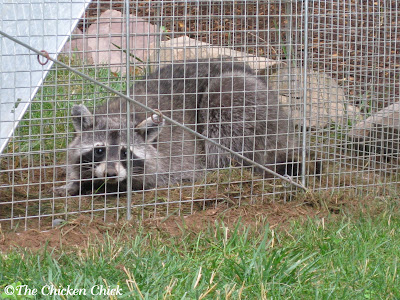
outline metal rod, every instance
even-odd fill
[[[303,82],[303,112],[302,145],[302,160],[301,181],[303,186],[305,186],[306,168],[306,145],[307,141],[306,137],[307,131],[307,77],[308,52],[308,0],[305,0],[304,5],[304,17],[303,21],[304,27],[304,59]]]
[[[126,94],[129,98],[130,94],[130,11],[129,0],[125,0],[126,30],[126,79],[127,83],[126,88]],[[132,198],[131,165],[131,160],[127,158],[127,208],[126,217],[128,221],[132,219],[131,210]],[[126,101],[126,107],[127,111],[126,124],[128,129],[127,132],[127,145],[131,145],[131,133],[130,126],[131,118],[130,113],[131,109],[130,105],[130,101]],[[130,147],[127,147],[127,157],[130,158],[131,156],[131,151]]]

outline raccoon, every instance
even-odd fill
[[[268,90],[267,82],[257,76],[253,70],[245,63],[208,60],[204,61],[190,61],[165,66],[135,82],[132,91],[132,97],[137,101],[163,113],[153,115],[137,105],[131,110],[129,127],[126,100],[117,98],[108,100],[101,107],[95,107],[93,113],[84,105],[77,105],[72,108],[72,121],[75,131],[75,135],[68,148],[67,184],[56,189],[57,193],[75,195],[100,191],[108,192],[126,191],[128,172],[131,172],[133,190],[150,189],[175,183],[192,182],[204,175],[207,171],[229,167],[233,164],[248,165],[248,163],[238,160],[218,147],[191,134],[174,125],[167,124],[161,115],[167,116],[201,134],[266,167],[283,174],[296,175],[299,165],[296,158],[300,150],[294,137],[294,124],[289,116],[288,109],[279,103],[277,94]],[[266,176],[262,170],[254,168],[254,171]],[[130,144],[126,143],[128,132],[130,136]],[[130,171],[126,168],[129,159]]]

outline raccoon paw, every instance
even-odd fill
[[[54,187],[53,190],[54,195],[60,197],[65,197],[69,195],[73,196],[78,194],[79,190],[79,188],[77,188],[76,184],[72,183],[70,183],[65,185],[57,187]]]
[[[61,197],[66,197],[68,195],[67,186],[68,185],[62,185],[64,186],[55,187],[53,188],[53,192],[54,196]]]

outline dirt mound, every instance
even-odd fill
[[[293,220],[299,220],[310,217],[312,218],[321,215],[321,212],[303,203],[296,202],[286,203],[269,203],[261,205],[248,205],[240,207],[229,208],[225,205],[221,205],[216,208],[200,211],[188,216],[183,217],[179,216],[172,216],[168,218],[164,218],[159,220],[148,220],[144,222],[145,226],[150,227],[155,227],[160,230],[174,236],[181,235],[183,230],[187,230],[196,233],[200,232],[209,226],[215,224],[216,221],[220,221],[229,228],[233,228],[239,220],[244,226],[253,227],[259,224],[268,224],[272,228],[279,226],[284,226]]]
[[[248,205],[240,207],[230,207],[225,203],[221,203],[214,208],[196,212],[192,215],[186,216],[169,216],[164,218],[150,219],[145,220],[140,224],[146,231],[156,230],[172,236],[178,236],[182,234],[186,231],[197,233],[212,225],[217,221],[223,222],[228,228],[233,228],[239,220],[244,226],[253,227],[261,223],[268,223],[270,227],[283,226],[293,220],[300,220],[309,217],[317,217],[325,214],[303,202],[295,201],[286,203],[268,203],[260,205]],[[139,225],[134,222],[127,223],[123,222],[112,224],[107,224],[99,219],[92,220],[87,216],[82,215],[73,221],[64,224],[56,228],[49,228],[43,231],[34,230],[30,230],[18,233],[14,232],[9,232],[5,233],[0,231],[0,250],[5,251],[16,247],[29,249],[35,251],[41,249],[45,246],[49,249],[64,250],[80,248],[86,248],[88,244],[98,240],[102,241],[106,231],[111,237],[114,233],[120,234],[122,226],[124,229],[123,234],[130,236],[135,235],[135,229]]]
[[[102,239],[104,233],[112,229],[114,225],[110,225],[98,220],[92,220],[88,217],[82,215],[73,221],[64,224],[59,227],[55,228],[44,229],[43,231],[33,230],[33,229],[21,232],[11,232],[3,233],[0,226],[0,250],[4,251],[16,247],[33,250],[37,250],[46,246],[50,249],[76,248],[85,247],[92,241],[98,239]]]

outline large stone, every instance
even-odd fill
[[[349,131],[348,136],[353,139],[361,141],[367,139],[372,135],[374,135],[377,128],[386,128],[395,130],[400,132],[400,103],[397,102],[384,108],[381,110],[373,114],[366,119],[358,123]]]
[[[400,148],[400,103],[394,103],[373,114],[366,119],[356,124],[348,133],[348,137],[351,142],[347,143],[351,148],[353,154],[357,154],[358,157],[367,161],[362,164],[374,169],[379,169],[387,171],[398,171]]]
[[[348,133],[348,137],[351,143],[349,143],[356,152],[359,157],[363,157],[368,159],[368,165],[373,160],[381,163],[377,168],[388,170],[394,166],[397,172],[397,165],[400,164],[399,158],[400,150],[400,103],[394,103],[373,114],[366,119],[356,124]]]
[[[88,32],[88,45],[92,50],[91,55],[95,65],[107,65],[114,72],[120,72],[124,74],[126,70],[126,62],[127,56],[126,52],[127,46],[125,17],[121,12],[114,10],[108,10],[101,14],[98,20],[89,27]],[[156,38],[160,36],[156,27],[143,19],[130,15],[130,25],[129,29],[130,33],[129,45],[131,54],[129,58],[132,63],[140,63],[140,61],[146,62],[148,58],[149,45],[155,42]]]
[[[92,50],[88,44],[88,40],[84,38],[83,32],[79,28],[75,28],[71,34],[71,38],[67,42],[61,51],[64,55],[68,55],[71,59],[75,60],[82,61],[87,64],[93,64],[93,60],[91,54]]]
[[[345,126],[360,119],[360,110],[356,107],[349,104],[344,92],[334,79],[323,73],[319,73],[311,70],[307,70],[307,76],[306,80],[307,84],[306,99],[306,127],[309,129],[319,129],[324,128],[331,124]],[[296,126],[303,126],[304,102],[304,74],[301,68],[285,66],[277,69],[276,73],[269,77],[270,88],[278,92],[281,103],[286,104],[291,108],[291,114],[295,121]]]
[[[258,57],[244,52],[236,51],[232,49],[214,45],[193,39],[183,35],[182,37],[160,42],[159,46],[155,44],[150,52],[149,60],[152,65],[156,67],[170,64],[173,62],[189,60],[204,59],[209,59],[225,57],[233,58],[238,61],[246,61],[255,71],[261,71],[269,68],[279,63],[279,61],[274,60],[263,57]]]

